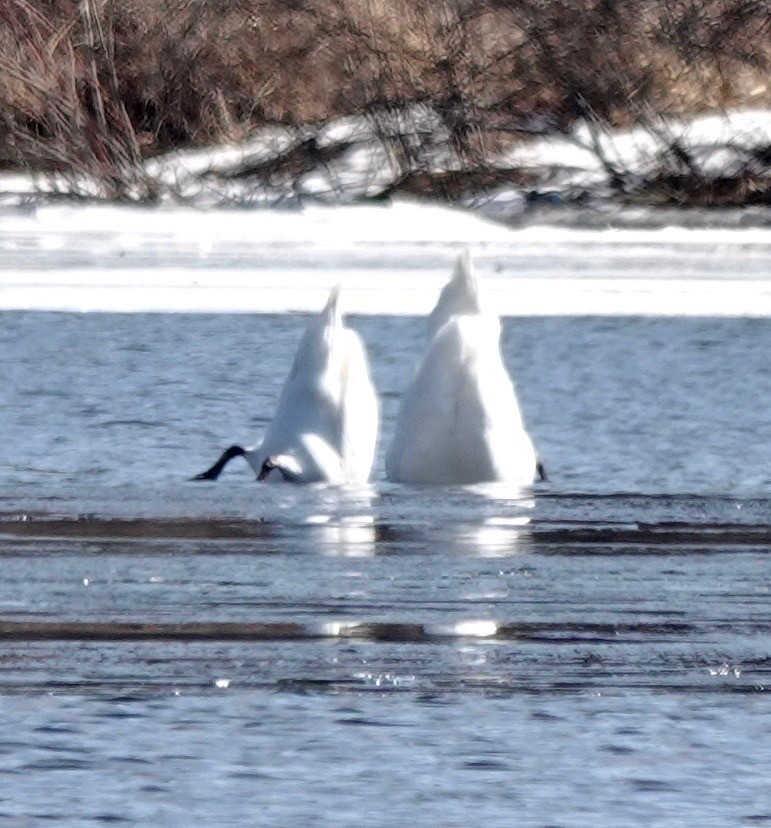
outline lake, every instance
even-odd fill
[[[0,567],[0,825],[283,825],[714,826],[771,824],[770,608],[771,490],[771,318],[543,316],[504,319],[503,350],[549,479],[524,492],[497,486],[445,489],[401,487],[384,481],[382,458],[398,403],[423,343],[423,321],[417,316],[353,316],[350,321],[366,341],[382,405],[381,443],[371,487],[364,491],[260,485],[238,460],[214,484],[187,482],[231,443],[256,439],[268,421],[306,319],[301,315],[87,314],[10,311],[0,314]]]

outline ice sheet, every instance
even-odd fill
[[[300,210],[213,210],[95,206],[42,207],[0,215],[0,309],[36,309],[76,311],[253,312],[314,311],[321,306],[330,287],[341,283],[347,311],[356,313],[421,314],[429,310],[458,253],[468,245],[501,315],[602,314],[726,315],[771,316],[771,229],[733,229],[583,230],[542,226],[510,228],[458,209],[405,201],[386,206],[310,207]]]

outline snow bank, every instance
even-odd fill
[[[404,173],[390,140],[398,135],[397,143],[408,147],[416,169],[437,173],[458,167],[459,161],[449,145],[447,131],[438,114],[429,107],[420,106],[372,117],[347,116],[319,128],[266,127],[245,143],[169,153],[146,161],[145,171],[165,199],[208,207],[233,205],[272,206],[311,200],[349,203],[382,194]],[[752,150],[771,144],[771,110],[748,110],[698,116],[687,120],[655,119],[648,127],[622,131],[609,131],[579,123],[569,136],[544,136],[518,145],[502,156],[489,159],[492,166],[534,173],[532,189],[564,196],[586,191],[600,196],[609,194],[608,172],[599,158],[600,154],[617,170],[642,177],[656,172],[674,140],[688,151],[704,174],[731,173]],[[13,205],[35,193],[68,192],[74,185],[80,194],[98,195],[99,183],[82,178],[76,182],[56,176],[40,177],[0,173],[0,200]],[[469,203],[489,215],[510,217],[524,213],[529,208],[519,188],[506,186],[492,193],[472,194]],[[299,155],[281,171],[280,159],[286,160],[295,150]]]
[[[71,311],[246,312],[316,311],[333,285],[342,284],[345,308],[353,313],[420,314],[429,311],[458,251],[469,246],[501,315],[603,314],[736,315],[771,316],[771,229],[690,230],[686,229],[585,231],[550,227],[508,228],[463,211],[419,203],[399,202],[391,206],[315,207],[292,211],[260,210],[202,211],[178,208],[52,207],[0,213],[0,309],[38,309]]]
[[[696,153],[716,152],[715,161],[723,161],[725,148],[730,146],[746,149],[767,146],[771,141],[771,110],[747,110],[699,116],[688,120],[660,119],[655,133],[649,129],[638,128],[621,131],[599,131],[597,139],[605,157],[620,169],[643,174],[662,151],[664,142],[676,139],[685,147]],[[501,166],[544,167],[568,171],[570,184],[585,183],[592,180],[605,181],[606,174],[597,155],[593,150],[591,132],[585,124],[579,124],[570,137],[545,137],[518,147],[505,156]]]

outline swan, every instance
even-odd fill
[[[390,481],[413,484],[461,485],[497,481],[526,486],[538,477],[545,478],[542,467],[524,426],[513,383],[504,365],[500,349],[500,323],[496,314],[487,306],[467,250],[458,258],[452,278],[442,290],[436,305],[427,320],[428,342],[421,362],[403,398],[394,433],[386,455],[386,474]]]
[[[379,408],[364,347],[358,335],[344,324],[339,301],[339,288],[334,288],[324,309],[310,321],[300,343],[291,369],[280,395],[275,415],[259,445],[249,448],[230,445],[211,468],[196,476],[193,480],[216,480],[229,461],[238,456],[243,457],[256,474],[258,481],[286,481],[297,484],[322,482],[341,485],[360,485],[367,482],[373,463],[378,430]]]

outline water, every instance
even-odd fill
[[[258,486],[236,461],[215,485],[186,482],[231,442],[255,439],[266,424],[305,320],[299,316],[76,315],[13,312],[2,314],[0,376],[3,437],[0,455],[0,824],[293,825],[447,825],[618,826],[762,825],[771,823],[769,681],[769,548],[771,544],[771,322],[767,319],[527,318],[504,321],[504,351],[550,480],[523,493],[496,487],[409,489],[384,482],[382,458],[400,396],[421,346],[422,320],[411,317],[353,317],[367,343],[383,405],[383,436],[372,488],[359,492]]]

